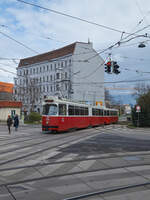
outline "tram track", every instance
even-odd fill
[[[57,135],[52,135],[56,137],[52,138],[51,138],[47,140],[33,144],[25,145],[27,146],[22,146],[21,149],[30,147],[30,146],[32,147],[33,146],[42,144],[47,142],[52,141],[52,142],[56,140],[63,139],[70,137],[72,137],[77,135],[84,134],[80,132],[78,134],[77,131],[74,135],[74,133],[67,135],[64,136],[60,138],[60,134],[59,136]],[[0,145],[0,147],[6,146],[12,144],[12,145],[17,143],[18,141],[19,145],[21,142],[28,141],[36,139],[35,138],[31,138],[26,140],[20,141],[21,140],[17,141],[10,143]],[[1,151],[0,154],[8,153],[13,151],[20,150],[20,148],[18,147],[14,148],[13,148],[7,151]],[[36,138],[38,141],[40,138],[43,138],[43,136]],[[46,137],[45,135],[44,138],[47,137],[45,138],[49,138],[48,136]]]
[[[4,138],[0,139],[0,143],[1,142],[12,140],[19,139],[22,138],[20,139],[30,137],[34,138],[35,137],[36,139],[37,135],[33,135],[29,134],[26,135],[21,133],[18,133],[18,135],[16,137],[11,134],[9,135],[5,135],[9,137],[8,138]],[[18,132],[19,132],[19,131],[18,130]],[[13,137],[12,138],[12,136],[13,136]]]
[[[74,200],[87,199],[87,198],[89,199],[90,197],[99,196],[100,199],[100,196],[98,195],[106,195],[112,193],[112,194],[120,191],[124,191],[126,190],[128,191],[130,189],[144,187],[150,185],[150,182],[148,181],[146,182],[137,184],[133,184],[119,187],[112,188],[110,189],[100,190],[88,193],[82,194],[77,196],[73,196],[68,198],[62,199],[65,200]]]
[[[98,132],[99,133],[95,133],[94,135],[90,133],[87,134],[86,132],[84,136],[83,133],[79,133],[79,135],[82,134],[82,136],[77,138],[75,138],[77,135],[76,133],[75,137],[74,135],[69,137],[68,136],[61,138],[61,140],[65,139],[67,137],[68,139],[74,137],[74,138],[70,140],[71,141],[61,142],[60,143],[56,145],[52,145],[51,147],[47,147],[40,150],[37,150],[27,154],[16,157],[2,162],[0,162],[0,166],[6,164],[10,163],[14,161],[18,161],[18,160],[22,159],[38,154],[43,152],[49,150],[60,147],[60,146],[68,144],[76,141],[77,142],[78,140],[85,139],[87,137],[93,137],[97,135],[98,134],[100,133]],[[12,152],[12,148],[10,151],[4,152],[6,153],[10,153]],[[21,147],[19,148],[16,149],[18,150],[22,150],[23,148]],[[59,140],[54,139],[57,141]],[[32,146],[31,144],[30,146]],[[25,148],[27,148],[26,146]],[[54,143],[54,140],[53,141]],[[29,145],[28,146],[29,148]]]
[[[0,144],[0,148],[1,147],[9,145],[12,145],[18,143],[20,143],[33,140],[36,139],[45,138],[42,136],[40,137],[34,138],[30,138],[22,140],[18,140],[13,142],[3,143],[5,144]],[[46,136],[46,138],[47,138],[47,137]],[[22,139],[22,138],[21,137],[21,139]]]
[[[98,157],[94,158],[86,158],[70,160],[58,161],[48,162],[42,163],[40,162],[35,164],[29,165],[25,165],[14,167],[0,168],[0,172],[5,171],[10,171],[22,169],[32,168],[39,167],[43,167],[53,165],[63,164],[70,163],[68,164],[73,163],[82,162],[86,161],[99,160],[103,160],[111,158],[125,157],[130,155],[123,156],[118,156],[102,158],[103,157],[97,158]],[[127,167],[144,166],[150,166],[150,162],[146,162],[148,163],[146,163],[142,164],[144,163],[129,164],[131,163],[122,166],[122,165],[119,167],[110,167],[106,165],[106,167],[99,169],[98,170],[98,171],[103,170],[117,169]],[[86,172],[88,172],[87,170]]]
[[[30,178],[16,181],[12,181],[5,183],[0,184],[0,187],[10,186],[14,185],[23,184],[31,182],[35,182],[49,179],[65,177],[82,174],[92,173],[104,171],[106,172],[107,171],[123,169],[132,167],[143,166],[141,167],[146,166],[150,166],[150,164],[138,165],[133,164],[131,165],[124,165],[124,166],[103,168],[92,170],[81,170],[74,172],[63,173],[51,175],[42,176],[41,178],[41,176],[34,178]]]
[[[38,151],[36,150],[35,152],[31,152],[27,154],[14,158],[1,162],[0,161],[0,165],[2,165],[15,161],[25,158],[38,154],[39,154],[45,151],[50,150],[54,148],[58,148],[63,145],[68,144],[69,141],[70,143],[76,140],[81,140],[82,138],[86,139],[85,136],[86,134],[86,137],[90,137],[89,136],[93,137],[99,135],[99,133],[94,134],[94,135],[91,133],[85,133],[85,135],[83,135],[83,133],[79,132],[81,133],[77,133],[82,136],[78,138],[73,138],[72,140],[64,142],[65,143],[62,143],[49,147],[42,149]],[[15,151],[20,150],[21,150],[29,147],[45,143],[46,142],[50,142],[46,140],[46,141],[41,142],[39,143],[27,145],[27,146],[19,148],[8,150],[10,151],[0,152],[0,154],[8,153],[17,150]],[[108,158],[123,157],[115,154],[117,153],[111,153],[115,155],[113,156],[114,155],[108,156],[105,157]],[[59,138],[60,139],[62,140],[66,138],[66,137],[68,138],[72,138],[73,136],[77,136],[76,132],[75,135],[70,135],[70,137],[68,137],[68,135],[64,135],[66,136],[64,137]],[[51,142],[58,141],[58,139],[58,138],[55,138],[53,139],[55,140],[50,139]],[[102,156],[99,158],[95,158],[98,159],[104,159],[104,157]],[[148,155],[144,153],[142,154],[140,153],[140,155],[146,155]],[[131,155],[130,153],[128,154],[127,152],[126,156]],[[87,159],[85,160],[89,160],[91,159]],[[138,154],[137,151],[136,154]],[[107,142],[108,144],[108,139]],[[124,151],[123,153],[125,153]]]

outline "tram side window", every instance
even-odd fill
[[[76,106],[75,107],[75,115],[80,115],[80,107]]]
[[[84,115],[89,115],[89,111],[88,107],[85,107],[85,111]]]
[[[85,115],[84,109],[85,111],[84,107],[80,107],[80,115]]]
[[[59,115],[66,115],[66,109],[67,111],[66,107],[66,104],[59,104]]]
[[[75,114],[74,111],[74,106],[70,105],[68,107],[68,111],[69,115],[74,115]]]
[[[107,110],[107,116],[109,116],[109,110]]]
[[[117,111],[113,111],[113,115],[116,116],[117,116]]]
[[[107,111],[105,109],[104,111],[104,116],[108,115],[107,114]]]
[[[96,115],[99,116],[99,109],[96,109]]]
[[[96,115],[95,109],[93,107],[92,109],[92,114],[93,116]]]
[[[103,110],[101,108],[100,111],[99,115],[102,116],[103,116]]]

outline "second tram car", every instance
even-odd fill
[[[56,132],[66,131],[70,129],[77,129],[107,124],[117,123],[118,119],[118,110],[114,109],[110,109],[103,107],[94,106],[80,103],[73,102],[66,100],[60,99],[56,97],[50,97],[46,99],[45,98],[43,105],[42,126],[42,131],[45,132],[45,131]]]

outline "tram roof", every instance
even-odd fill
[[[63,103],[73,105],[79,106],[83,107],[82,106],[86,107],[90,107],[98,109],[101,109],[113,111],[118,111],[117,109],[107,108],[103,106],[94,106],[90,104],[83,103],[76,101],[72,101],[67,99],[56,97],[58,96],[51,96],[46,98],[45,97],[44,103]]]

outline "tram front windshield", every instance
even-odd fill
[[[43,115],[57,115],[58,111],[57,105],[55,104],[45,104],[43,107]]]

